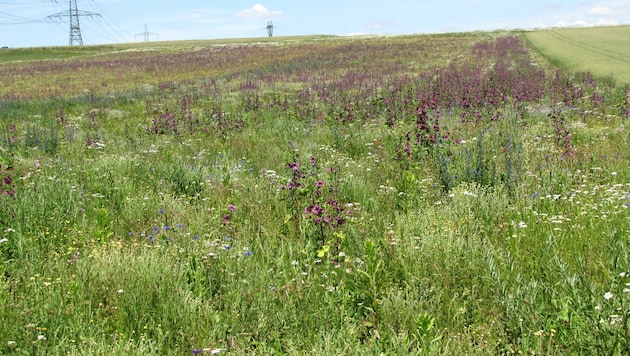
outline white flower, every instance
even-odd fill
[[[46,337],[45,336],[40,334],[40,335],[37,336],[37,340],[39,341],[44,340],[46,340]]]
[[[519,228],[527,228],[527,225],[524,221],[520,221],[518,225]]]
[[[609,300],[613,298],[614,296],[615,295],[611,292],[607,292],[604,294],[604,298],[607,300]]]
[[[124,292],[124,290],[122,289],[120,289],[116,292],[119,294],[125,293]]]
[[[8,239],[6,238],[2,238],[4,239],[0,239],[0,243],[3,243],[8,241]]]

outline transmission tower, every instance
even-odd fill
[[[150,40],[150,36],[157,36],[158,40],[159,39],[159,35],[155,33],[148,32],[148,27],[146,23],[145,26],[145,31],[142,33],[137,34],[135,35],[137,39],[137,36],[144,36],[144,42],[149,42]]]
[[[268,21],[266,28],[267,29],[268,37],[272,37],[273,35],[273,29],[274,27],[272,21]]]
[[[68,5],[69,10],[47,16],[46,18],[50,20],[58,19],[62,20],[65,18],[69,18],[70,27],[69,40],[69,45],[72,46],[76,44],[82,46],[83,44],[79,20],[80,17],[100,17],[101,15],[97,13],[90,12],[79,10],[78,9],[76,0],[68,0],[69,6]]]

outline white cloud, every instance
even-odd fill
[[[402,21],[398,19],[388,19],[390,20],[380,21],[374,21],[370,23],[367,24],[366,27],[371,30],[381,30],[385,28],[388,28],[398,26],[402,24]]]
[[[257,3],[250,8],[240,11],[236,13],[237,17],[244,18],[250,18],[271,17],[277,17],[282,16],[282,11],[271,11],[261,4]]]
[[[581,3],[573,6],[548,6],[543,8],[542,15],[539,19],[534,28],[549,27],[579,27],[602,26],[618,25],[629,22],[630,16],[630,5],[617,3],[600,4],[596,5],[587,3]]]
[[[628,21],[628,17],[630,17],[630,5],[624,4],[615,4],[617,5],[605,6],[595,6],[588,9],[585,13],[586,16],[593,19],[591,22],[601,25],[610,25],[622,23]]]
[[[615,12],[612,8],[604,6],[597,6],[592,8],[588,11],[588,15],[603,16],[615,14]]]

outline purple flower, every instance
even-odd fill
[[[230,245],[225,245],[224,248],[228,251],[233,247]]]
[[[194,241],[198,240],[199,236],[198,235],[194,235],[193,238],[193,240],[196,240]]]
[[[317,186],[318,187],[322,187],[324,184],[324,182],[320,180],[319,181],[318,180],[316,184]]]
[[[160,214],[164,214],[165,210],[164,212],[164,209],[160,209],[159,212]]]
[[[230,204],[229,206],[229,210],[233,212],[237,209],[236,208],[234,205]]]
[[[202,353],[204,351],[201,349],[193,349],[192,352],[193,355],[198,355]]]
[[[180,223],[178,224],[177,225],[178,229],[182,229],[184,226],[184,224]]]
[[[253,255],[253,252],[251,251],[245,251],[244,254],[244,256],[249,256]]]
[[[311,212],[315,215],[319,215],[323,212],[323,208],[317,205],[316,205],[312,207]]]
[[[288,168],[289,168],[294,171],[298,171],[299,170],[299,166],[297,162],[293,161],[294,162],[291,162],[287,164]]]

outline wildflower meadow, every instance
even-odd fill
[[[56,48],[0,51],[0,354],[13,355],[208,355],[419,355],[578,354],[627,355],[630,351],[630,143],[630,85],[613,77],[561,69],[557,52],[552,61],[522,32],[479,32],[451,34],[378,37],[314,37],[225,42],[194,42],[99,46],[65,52]]]

